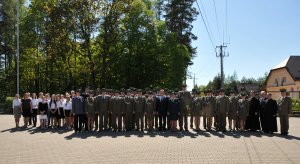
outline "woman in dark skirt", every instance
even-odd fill
[[[50,114],[50,120],[52,128],[56,128],[57,126],[58,109],[57,106],[56,96],[54,93],[51,97],[50,104],[49,102]]]
[[[179,105],[179,100],[180,99],[176,98],[176,95],[174,91],[173,93],[172,91],[171,96],[168,100],[168,111],[167,109],[168,118],[170,119],[171,127],[171,131],[176,131],[177,124],[177,120],[178,120],[180,114]]]
[[[32,103],[28,93],[26,93],[25,92],[24,97],[21,101],[21,109],[24,120],[24,125],[23,127],[27,128],[29,120],[30,116],[31,118],[32,108]]]
[[[33,122],[33,126],[36,127],[37,119],[38,112],[38,108],[39,100],[38,101],[37,96],[34,92],[32,95],[32,115],[31,117]]]
[[[66,129],[69,130],[70,130],[72,125],[71,120],[71,116],[72,104],[70,96],[67,92],[66,94],[66,101],[64,105],[64,115],[66,119]]]
[[[272,95],[273,94],[269,93],[267,95],[267,103],[265,105],[265,113],[264,117],[265,123],[265,127],[264,131],[265,133],[269,133],[271,134],[278,131],[277,126],[277,119],[276,121],[277,112],[278,108],[277,103],[276,101],[272,99]]]
[[[239,118],[240,129],[242,132],[245,131],[245,123],[247,118],[249,114],[249,103],[247,99],[246,100],[246,95],[247,94],[243,93],[241,94],[241,98],[238,103],[239,103],[239,108],[237,113]]]
[[[46,96],[42,96],[42,100],[40,101],[38,105],[39,117],[41,124],[41,129],[46,129],[47,115],[48,107],[48,103],[45,97]]]
[[[63,127],[65,123],[65,117],[64,112],[63,108],[64,110],[64,105],[66,101],[64,97],[64,95],[57,95],[57,100],[58,116],[58,125],[59,127]]]

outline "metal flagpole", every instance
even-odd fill
[[[17,48],[16,52],[17,62],[17,92],[19,95],[19,85],[20,81],[19,76],[19,0],[16,1],[17,13],[17,19],[16,17],[17,21],[17,25],[16,29],[17,28],[16,35],[17,39],[16,37],[17,43]]]

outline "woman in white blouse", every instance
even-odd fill
[[[32,95],[32,113],[33,111],[32,116],[33,126],[36,127],[37,119],[38,112],[38,108],[39,100],[38,101],[37,96],[34,92]]]
[[[66,123],[67,127],[66,127],[69,131],[71,128],[71,124],[72,126],[71,122],[71,118],[72,102],[70,96],[67,92],[66,95],[66,101],[64,105],[64,115],[66,119]]]
[[[20,107],[21,103],[21,99],[19,98],[19,94],[16,94],[12,104],[13,112],[15,120],[16,127],[19,127],[19,123],[21,115],[21,111]]]
[[[57,126],[58,109],[57,106],[56,95],[54,94],[52,94],[51,99],[49,104],[50,114],[50,120],[52,128],[56,128]]]
[[[63,127],[65,123],[65,117],[63,109],[64,109],[64,105],[66,101],[63,94],[59,95],[58,93],[57,97],[58,109],[59,116],[58,114],[58,125],[59,127]]]

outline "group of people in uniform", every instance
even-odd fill
[[[272,133],[277,132],[277,113],[280,118],[281,135],[287,135],[289,128],[289,118],[292,113],[292,102],[285,89],[280,90],[282,96],[278,101],[272,100],[272,94],[262,91],[258,99],[256,92],[251,91],[249,97],[244,91],[237,95],[233,90],[228,97],[222,88],[217,93],[210,90],[205,90],[205,95],[201,95],[200,91],[194,90],[191,92],[187,91],[186,85],[182,85],[181,91],[166,91],[162,89],[155,91],[136,89],[135,88],[116,90],[107,89],[87,90],[82,93],[81,90],[72,91],[63,95],[54,95],[39,93],[38,98],[35,94],[25,93],[23,99],[20,99],[18,93],[13,101],[13,110],[15,119],[16,127],[19,127],[19,120],[22,113],[24,120],[24,128],[33,123],[34,128],[37,124],[37,116],[39,116],[41,129],[64,127],[69,130],[74,129],[75,133],[86,131],[129,131],[133,130],[140,131],[151,131],[155,129],[159,131],[164,131],[168,130],[172,131],[183,130],[188,131],[189,127],[196,131],[200,130],[200,121],[202,116],[203,128],[210,132],[213,129],[223,132],[230,131],[262,131],[265,133]]]

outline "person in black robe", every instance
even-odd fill
[[[269,133],[271,134],[278,131],[277,126],[277,119],[276,121],[277,112],[278,108],[277,103],[276,101],[272,99],[272,95],[273,94],[269,93],[267,95],[267,101],[265,105],[265,116],[264,114],[265,126],[264,131],[265,133]]]
[[[255,97],[255,92],[253,91],[251,91],[251,98],[249,100],[249,116],[247,118],[245,128],[246,130],[255,131],[262,129],[260,127],[259,114],[260,104],[259,100]]]
[[[265,91],[261,91],[261,98],[259,99],[260,103],[260,109],[259,113],[260,117],[261,127],[263,132],[266,131],[265,126],[266,128],[265,123],[265,118],[264,120],[265,116],[265,107],[267,100],[266,96],[266,92]]]

